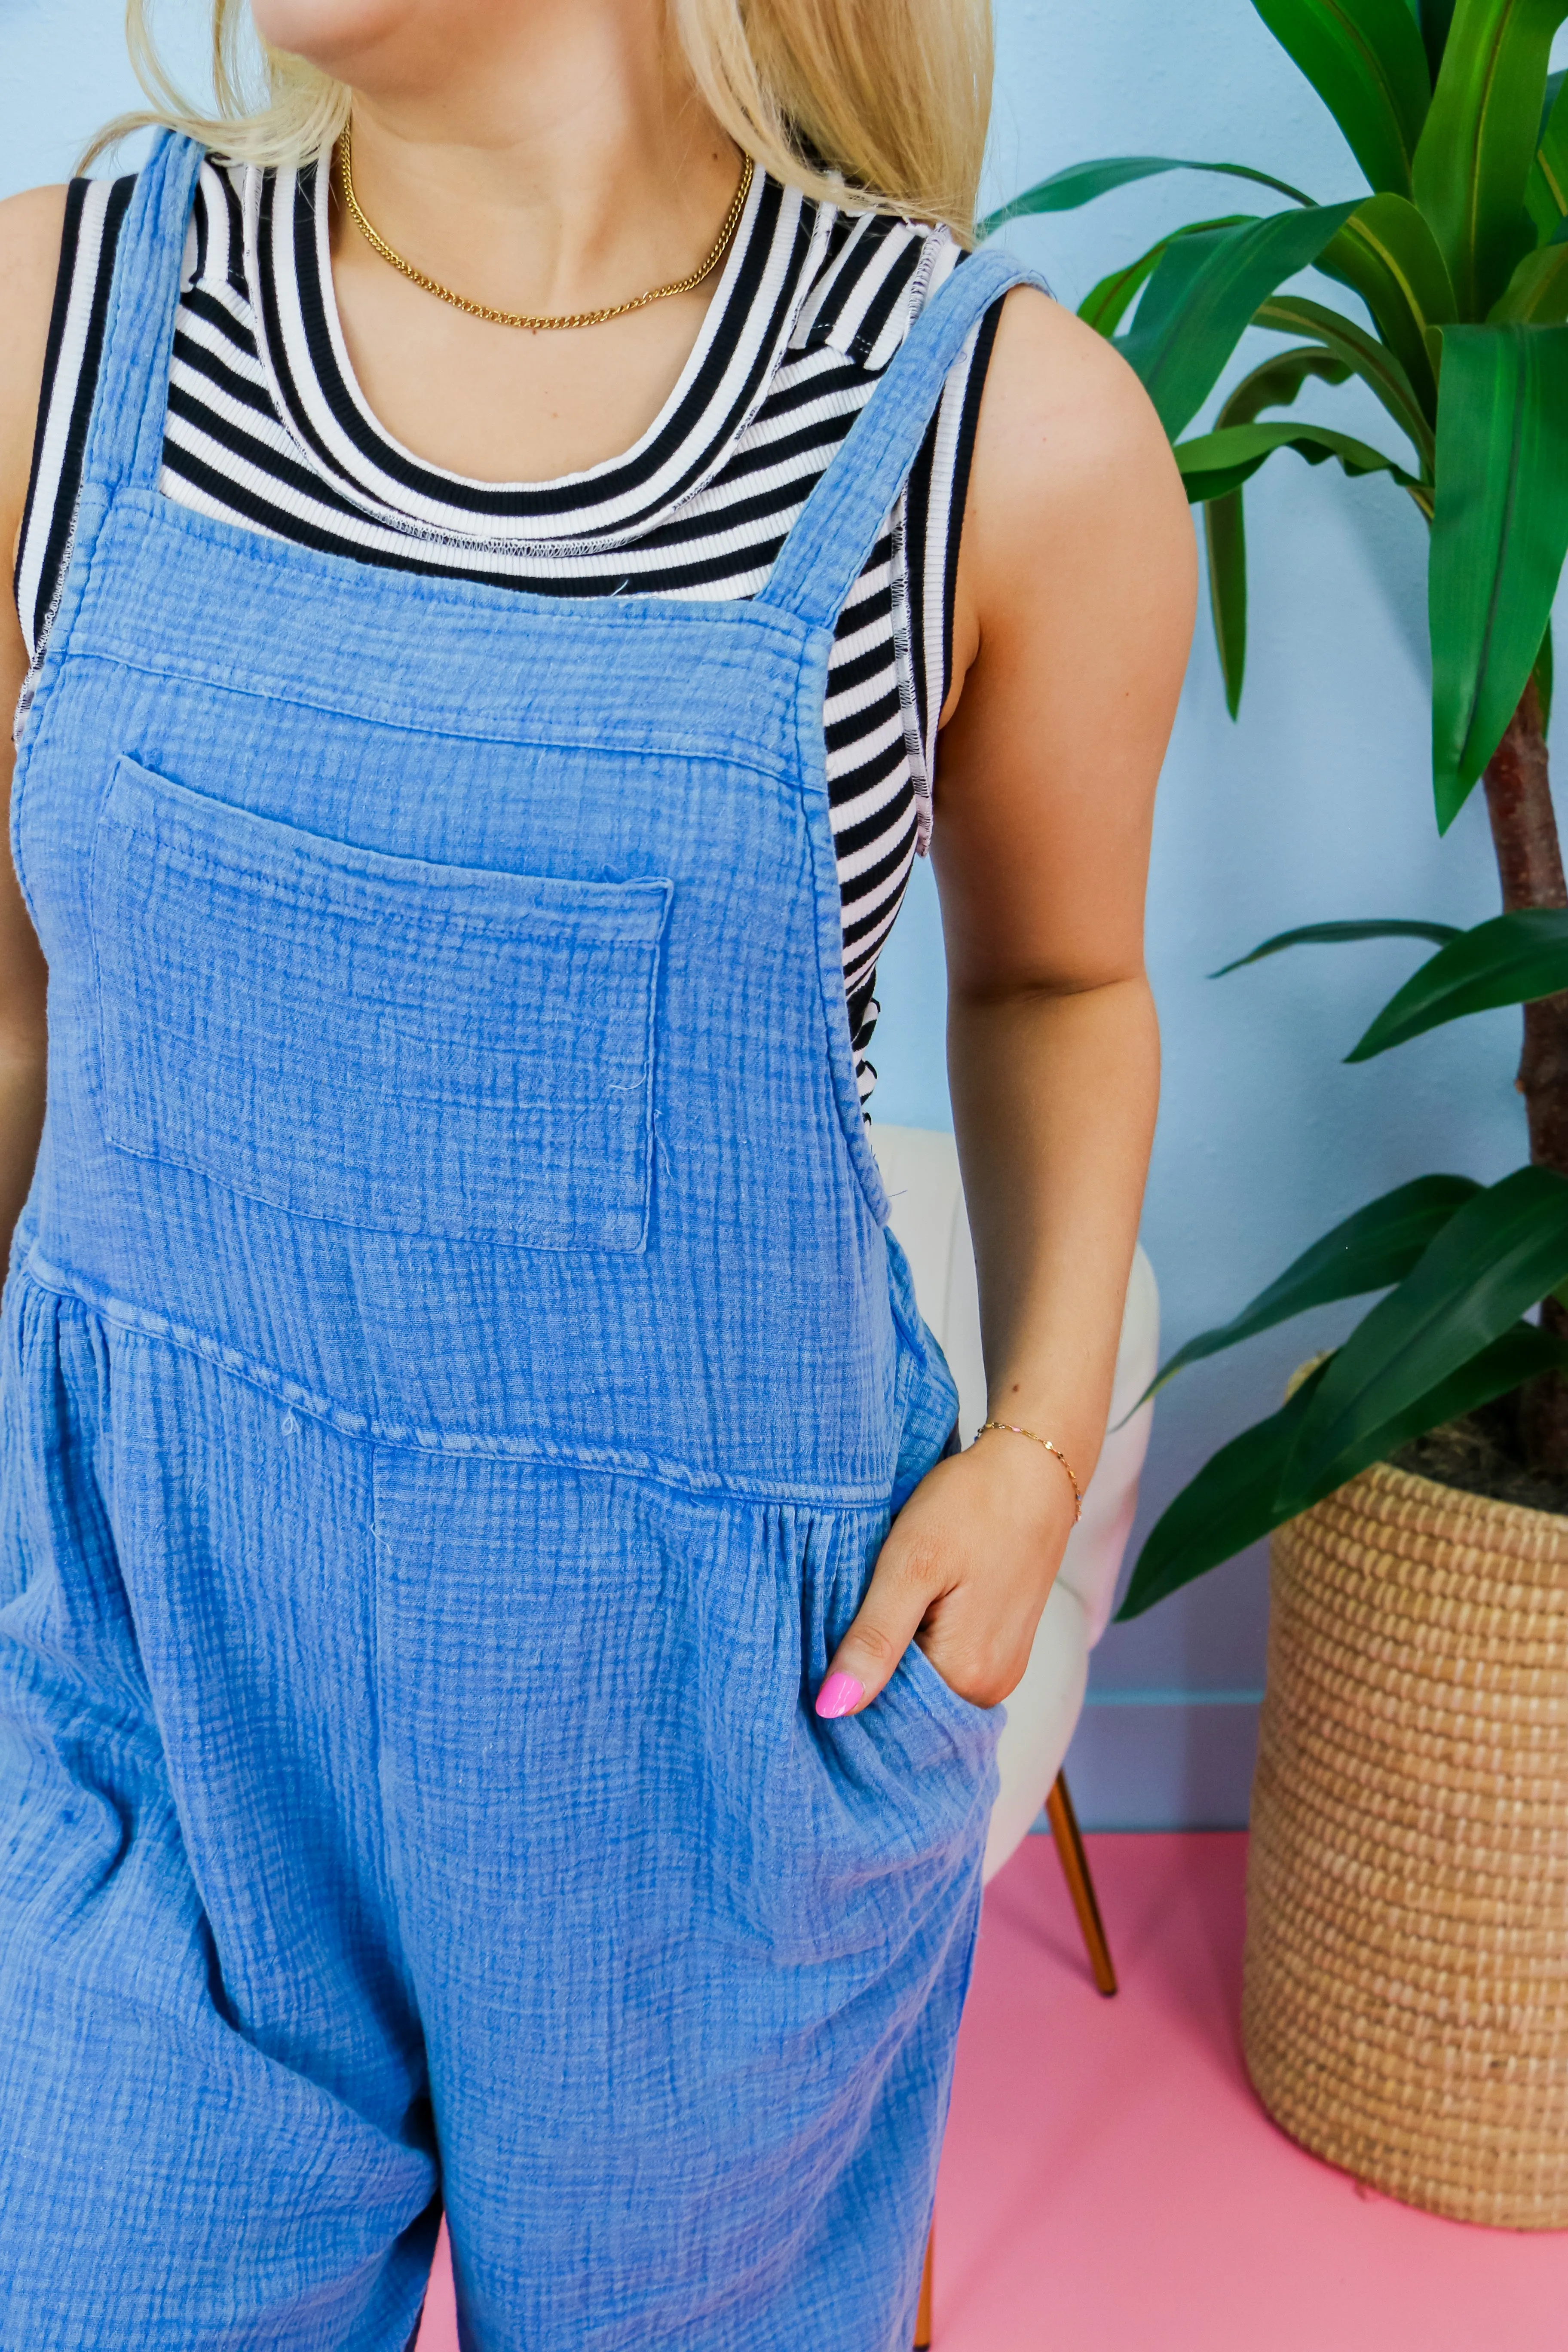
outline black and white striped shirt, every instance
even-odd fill
[[[422,461],[387,436],[359,394],[336,315],[330,263],[327,163],[276,172],[206,162],[193,209],[174,350],[160,488],[171,499],[230,522],[365,562],[553,593],[747,597],[762,588],[791,524],[923,304],[962,257],[947,231],[811,202],[760,173],[695,347],[669,400],[636,446],[616,459],[552,483],[500,485],[471,481]],[[827,770],[842,906],[846,987],[863,1098],[870,1092],[875,965],[929,830],[936,729],[948,678],[958,534],[994,310],[978,326],[952,373],[906,494],[893,511],[838,623],[826,702]],[[67,564],[116,244],[132,180],[71,184],[40,417],[16,580],[22,627],[37,665]]]

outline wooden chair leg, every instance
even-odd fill
[[[1060,1772],[1047,1800],[1047,1811],[1056,1847],[1084,1939],[1098,1990],[1107,1997],[1116,1994],[1118,1983],[1098,1904],[1089,1864],[1065,1778]]]
[[[929,2352],[932,2338],[932,2305],[934,2243],[934,2220],[927,2242],[913,2343],[915,2352]]]

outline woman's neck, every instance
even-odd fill
[[[349,58],[314,58],[353,89],[353,160],[356,201],[381,237],[416,268],[469,301],[511,314],[570,314],[609,307],[687,276],[710,251],[735,194],[742,158],[698,98],[666,28],[666,10],[650,0],[536,0],[531,5],[405,13],[386,37]],[[397,274],[336,204],[332,218],[332,272],[344,341],[365,399],[386,430],[420,457],[455,472],[490,481],[544,481],[594,467],[631,447],[659,415],[692,352],[721,276],[609,323],[531,333],[471,318]]]
[[[511,312],[559,313],[597,309],[688,273],[708,251],[734,194],[741,158],[697,96],[658,11],[628,0],[572,0],[572,5],[502,11],[471,57],[449,42],[409,37],[361,61],[353,110],[353,170],[359,202],[385,240],[424,272],[481,303]],[[340,220],[335,241],[340,259],[358,264],[355,234]]]

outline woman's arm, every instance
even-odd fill
[[[1194,614],[1196,551],[1186,503],[1163,431],[1130,369],[1099,335],[1031,289],[1008,297],[987,376],[961,549],[952,691],[942,741],[934,846],[949,972],[948,1055],[955,1124],[978,1267],[990,1415],[1053,1440],[1082,1485],[1093,1471],[1105,1427],[1158,1094],[1158,1030],[1142,961],[1143,903],[1152,799],[1185,666]],[[894,1522],[863,1605],[831,1664],[865,1692],[824,1685],[826,1712],[847,1712],[876,1696],[913,1636],[953,1689],[982,1706],[1001,1701],[1020,1679],[1074,1517],[1065,1470],[1041,1447],[1000,1432],[934,1468]]]
[[[29,475],[64,215],[65,190],[52,187],[0,202],[0,547],[7,555],[8,577],[0,603],[0,781],[8,810],[13,762],[11,719],[28,664],[11,586]],[[19,888],[7,846],[0,860],[0,1266],[30,1182],[44,1115],[46,1059],[46,966]]]

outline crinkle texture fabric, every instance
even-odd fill
[[[20,2352],[402,2352],[416,2323],[439,2210],[449,2217],[466,2352],[904,2352],[973,1935],[997,1720],[950,1692],[916,1648],[863,1717],[824,1724],[809,1704],[896,1510],[949,1439],[955,1395],[894,1244],[858,1113],[841,984],[820,710],[831,626],[969,324],[1019,270],[981,256],[933,299],[752,604],[590,606],[377,571],[254,539],[156,497],[162,383],[196,151],[171,137],[142,176],[125,229],[72,567],[17,768],[13,848],[51,968],[50,1113],[0,1322],[0,2348]]]

